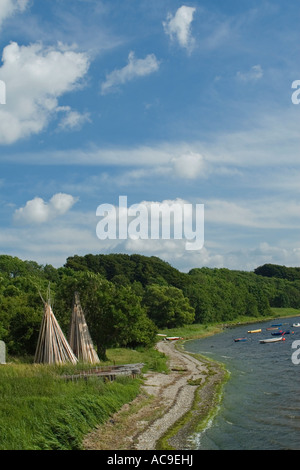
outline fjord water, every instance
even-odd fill
[[[300,450],[300,365],[293,364],[292,357],[300,348],[292,349],[293,342],[300,339],[300,328],[293,328],[291,324],[299,322],[299,317],[295,317],[227,329],[223,332],[214,336],[185,343],[185,349],[189,352],[200,354],[223,363],[230,373],[230,377],[223,390],[223,397],[217,414],[205,431],[196,435],[195,441],[197,449],[206,450]],[[260,339],[274,337],[265,329],[276,323],[282,323],[282,330],[290,330],[285,340],[277,343],[261,344]],[[235,342],[234,338],[247,337],[247,342]],[[262,332],[249,334],[248,330],[262,329]]]

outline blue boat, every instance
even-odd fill
[[[282,323],[278,324],[273,324],[272,327],[278,327],[282,326]]]
[[[290,334],[290,331],[289,330],[287,331],[280,330],[280,331],[273,333],[272,332],[272,336],[282,336],[286,334]]]
[[[237,338],[233,340],[236,342],[242,342],[247,341],[247,338]]]

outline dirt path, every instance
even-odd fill
[[[198,409],[195,413],[202,415],[211,401],[215,390],[214,384],[222,378],[218,374],[218,369],[212,375],[208,363],[200,361],[187,353],[176,350],[174,342],[162,341],[157,344],[157,349],[168,357],[170,374],[150,373],[145,375],[145,383],[142,388],[141,394],[132,402],[124,406],[119,412],[115,414],[109,422],[98,428],[87,436],[84,442],[84,448],[88,450],[134,450],[155,450],[158,441],[174,423],[192,408],[197,387],[192,384],[202,385],[200,392],[203,396],[202,410]],[[186,448],[187,429],[183,430],[171,439],[170,444],[177,450]]]

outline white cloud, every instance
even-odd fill
[[[15,41],[4,48],[2,58],[3,64],[0,70],[1,78],[6,84],[6,105],[0,108],[0,144],[11,144],[22,138],[41,132],[48,124],[51,118],[59,111],[58,98],[67,92],[73,90],[79,86],[79,81],[86,75],[89,65],[88,55],[73,50],[60,43],[55,47],[46,48],[39,44],[32,44],[28,46],[19,46]]]
[[[1,0],[0,5],[0,27],[5,20],[14,14],[19,12],[23,12],[26,8],[28,4],[29,0]]]
[[[150,74],[157,71],[159,67],[159,62],[154,54],[149,54],[143,59],[137,59],[135,56],[133,51],[130,51],[128,58],[128,64],[121,69],[117,69],[110,73],[106,76],[106,80],[101,85],[101,93],[104,94],[108,93],[112,91],[116,91],[118,85],[121,85],[138,77],[142,77]]]
[[[262,78],[264,74],[262,67],[258,64],[259,65],[255,65],[248,71],[243,73],[239,71],[238,73],[237,71],[237,78],[242,81],[247,82],[252,81],[256,81]]]
[[[185,48],[190,49],[192,46],[194,41],[191,35],[191,25],[196,8],[186,6],[182,6],[177,10],[175,15],[169,14],[166,22],[163,22],[163,26],[166,34],[173,40],[176,38],[180,45]]]
[[[272,229],[295,229],[299,230],[300,224],[300,206],[299,202],[291,200],[280,200],[264,198],[259,200],[240,201],[238,202],[222,200],[207,200],[205,206],[205,220],[210,223],[213,223],[224,226],[233,226],[241,228]]]
[[[200,176],[204,176],[207,172],[207,168],[203,156],[199,154],[193,152],[189,152],[179,156],[172,159],[172,163],[173,163],[176,176],[187,179],[194,179]]]
[[[66,214],[76,202],[76,198],[70,195],[62,193],[57,193],[52,197],[48,203],[41,198],[37,197],[27,202],[25,206],[16,210],[14,214],[14,221],[24,224],[40,224],[51,221],[53,219],[62,215]]]
[[[72,110],[69,106],[65,106],[57,108],[57,112],[58,111],[66,112],[64,116],[61,120],[59,124],[59,128],[62,130],[77,130],[81,128],[86,122],[91,122],[90,115],[89,113],[80,113],[77,111]]]
[[[288,110],[283,109],[271,115],[259,115],[242,130],[213,134],[211,139],[189,142],[180,141],[168,142],[159,142],[149,145],[99,147],[96,144],[70,150],[44,150],[35,152],[3,153],[1,157],[2,162],[42,165],[46,162],[51,165],[93,165],[99,167],[103,165],[121,169],[119,175],[115,172],[106,174],[106,179],[100,183],[120,186],[133,185],[139,180],[145,180],[151,178],[169,178],[186,179],[188,183],[194,177],[204,178],[218,176],[223,176],[235,178],[234,184],[243,182],[245,188],[253,187],[262,189],[275,190],[278,195],[278,188],[286,191],[299,190],[299,184],[297,178],[300,169],[299,162],[300,141],[299,136],[299,114],[296,106],[290,106]],[[96,185],[88,186],[89,190]],[[74,190],[68,188],[66,192]],[[185,166],[189,160],[190,164]]]

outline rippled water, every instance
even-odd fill
[[[300,328],[293,328],[291,324],[299,322],[299,317],[237,327],[226,330],[222,333],[212,337],[186,343],[185,347],[187,351],[202,354],[224,363],[231,376],[224,388],[224,395],[218,414],[208,428],[196,437],[197,449],[208,450],[279,450],[287,449],[300,450],[300,365],[293,364],[292,357],[300,348],[292,349],[293,342],[300,339]],[[289,329],[290,333],[285,336],[286,340],[278,343],[260,344],[259,340],[263,338],[272,338],[271,332],[265,329],[276,323],[283,323],[282,329]],[[247,342],[233,342],[237,337],[247,337]],[[262,329],[261,333],[248,334],[247,330]]]

